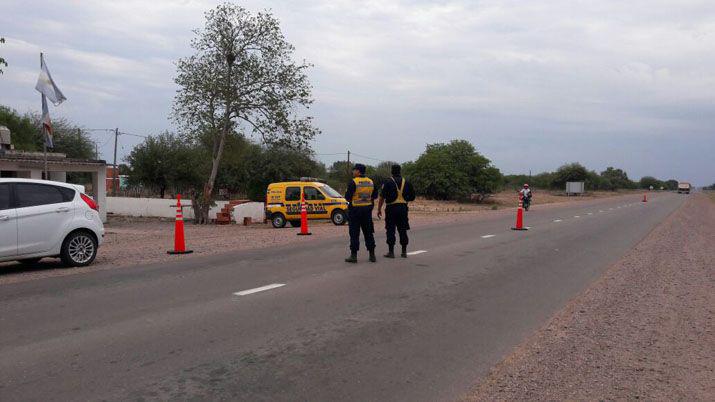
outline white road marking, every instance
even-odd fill
[[[599,210],[599,213],[603,213],[604,211],[603,210]]]
[[[418,250],[416,251],[408,252],[407,255],[416,255],[420,254],[425,253],[428,251],[426,250]]]
[[[482,238],[488,238],[495,237],[495,235],[493,234],[488,234],[490,235],[484,235],[480,237]]]
[[[613,208],[609,208],[609,210],[613,210]]]
[[[524,226],[525,229],[531,229],[531,227],[529,226]]]
[[[591,212],[587,213],[587,215],[594,215],[592,214],[594,213]]]
[[[553,222],[560,222],[563,220],[561,219],[557,219],[553,220]]]
[[[281,284],[275,283],[276,284],[272,284],[264,286],[246,290],[233,293],[234,295],[239,296],[243,296],[251,294],[269,290],[285,286],[285,284]]]
[[[578,215],[574,216],[574,218],[581,218],[579,217],[581,216]]]

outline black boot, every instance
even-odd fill
[[[345,262],[352,263],[357,263],[357,253],[352,251],[349,257],[345,259]]]
[[[374,263],[374,262],[378,261],[376,259],[375,250],[373,249],[374,250],[369,250],[369,261]]]
[[[402,245],[402,249],[401,256],[403,258],[407,258],[407,247],[406,245]]]
[[[394,251],[394,245],[389,245],[389,249],[388,253],[383,256],[386,258],[395,258]]]

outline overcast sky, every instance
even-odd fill
[[[469,140],[505,173],[537,173],[576,160],[599,172],[608,166],[622,167],[636,180],[644,175],[689,180],[701,186],[715,181],[715,2],[709,1],[412,1],[290,1],[240,1],[251,12],[270,8],[279,19],[287,39],[296,46],[296,58],[315,64],[310,72],[316,103],[311,110],[322,133],[313,145],[319,155],[351,151],[374,158],[402,161],[416,159],[426,144],[460,138]],[[39,70],[39,51],[43,51],[54,79],[69,100],[51,111],[88,128],[118,127],[123,131],[150,135],[173,127],[168,115],[176,88],[174,60],[191,54],[192,29],[203,26],[203,12],[215,5],[215,1],[166,0],[80,1],[3,0],[0,6],[0,35],[7,39],[0,52],[9,64],[0,78],[0,103],[23,112],[40,108],[40,95],[33,89]],[[112,142],[108,133],[94,132],[102,157],[111,161]],[[120,136],[120,157],[141,139]],[[319,159],[330,162],[340,156],[321,155]]]

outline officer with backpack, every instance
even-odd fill
[[[383,183],[378,203],[378,218],[382,217],[382,206],[387,203],[385,210],[385,225],[387,238],[387,242],[389,249],[386,258],[395,258],[394,249],[396,242],[396,237],[395,232],[398,231],[401,248],[401,258],[407,258],[407,246],[409,242],[407,231],[410,229],[408,215],[408,202],[415,200],[415,194],[412,185],[405,179],[401,175],[401,166],[396,164],[391,167],[391,177]]]
[[[365,176],[366,170],[366,166],[358,163],[354,165],[353,172],[353,178],[348,184],[345,198],[349,203],[348,211],[350,243],[350,256],[344,260],[349,263],[357,263],[357,253],[359,248],[360,238],[360,232],[362,231],[364,238],[366,247],[369,253],[369,262],[376,262],[375,250],[374,229],[372,215],[374,205],[374,201],[377,197],[377,189],[371,179]]]

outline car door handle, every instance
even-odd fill
[[[70,211],[70,208],[66,207],[60,207],[56,209],[55,212],[59,213],[66,212]]]

